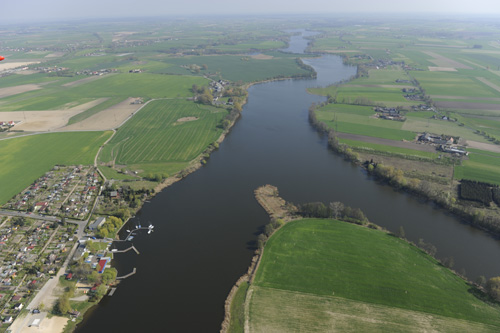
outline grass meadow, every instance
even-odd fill
[[[259,315],[264,311],[276,312],[276,305],[283,314],[276,318],[268,318],[267,327],[288,327],[290,321],[301,326],[300,321],[294,319],[294,314],[308,319],[306,323],[312,327],[299,326],[301,331],[317,331],[324,320],[332,320],[328,313],[346,312],[350,314],[347,326],[353,328],[365,323],[368,318],[366,311],[359,311],[359,306],[379,309],[387,321],[407,321],[410,316],[437,317],[451,323],[459,321],[465,327],[477,325],[495,330],[500,329],[500,307],[484,303],[470,292],[471,286],[417,248],[384,232],[333,220],[305,219],[291,222],[276,232],[267,242],[254,282],[257,292],[251,296],[249,315],[250,325],[260,320]],[[283,292],[289,301],[283,303],[275,301]],[[425,322],[416,323],[411,320],[414,326],[424,328]],[[351,303],[351,310],[358,306],[358,311],[350,311],[344,303]],[[403,311],[404,316],[397,317],[398,311]],[[377,320],[372,320],[371,324],[377,324]],[[327,302],[332,302],[333,306],[328,306]],[[302,301],[302,295],[308,296]],[[259,297],[265,297],[265,302]]]
[[[0,191],[0,204],[4,204],[14,196],[48,171],[55,165],[93,165],[95,156],[99,148],[110,136],[112,132],[76,132],[74,133],[58,133],[42,134],[11,139],[0,141],[0,164],[2,168],[0,172],[0,180],[2,191]]]

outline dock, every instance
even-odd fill
[[[125,279],[135,274],[136,274],[136,268],[134,267],[132,272],[130,273],[116,278],[118,281],[118,279],[122,280],[120,279]]]
[[[137,253],[135,254],[140,254],[140,253],[132,244],[132,246],[126,249],[122,250],[112,251],[112,253],[123,253],[127,252],[131,250],[133,250]]]
[[[117,288],[112,288],[108,295],[109,296],[113,296],[113,295],[115,292]]]

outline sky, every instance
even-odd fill
[[[392,0],[248,0],[104,0],[2,0],[0,6],[0,23],[15,23],[88,18],[105,18],[128,17],[210,15],[241,14],[289,14],[366,13],[441,13],[448,15],[459,14],[479,14],[500,15],[500,0],[420,0],[416,1]]]

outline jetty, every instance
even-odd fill
[[[113,296],[113,295],[115,292],[117,288],[112,288],[108,295],[109,296]]]
[[[112,252],[113,254],[118,253],[123,253],[127,252],[131,250],[133,250],[137,253],[135,254],[140,254],[140,253],[132,244],[132,246],[126,249],[122,250],[113,250]]]
[[[120,280],[125,279],[135,274],[136,274],[136,268],[134,267],[132,272],[130,273],[116,278],[118,281],[118,279]]]

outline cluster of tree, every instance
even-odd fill
[[[488,205],[493,201],[493,191],[494,185],[482,182],[463,179],[460,184],[459,190],[460,196],[463,199],[475,201]],[[495,188],[496,199],[498,199],[498,187]],[[500,201],[495,200],[497,204],[500,204]]]
[[[211,92],[209,87],[207,86],[198,86],[195,84],[193,84],[191,91],[196,95],[196,99],[199,103],[208,105],[212,103],[213,97],[212,92]]]
[[[348,145],[340,143],[338,139],[333,130],[329,130],[328,133],[328,146],[334,151],[338,153],[343,155],[346,159],[351,161],[355,163],[358,162],[359,158],[359,154],[351,149]]]
[[[71,311],[72,309],[69,300],[74,295],[75,287],[76,286],[72,285],[68,287],[67,286],[64,293],[60,296],[55,305],[53,311],[57,314],[64,315]]]
[[[227,87],[224,90],[223,96],[226,97],[246,97],[247,95],[247,90],[240,86],[235,86],[233,87]]]
[[[98,229],[97,234],[98,237],[105,238],[109,236],[109,234],[113,233],[114,232],[123,225],[123,221],[121,219],[114,216],[111,216],[107,218],[105,223]]]
[[[13,226],[21,227],[25,225],[26,221],[27,220],[23,217],[19,217],[21,216],[17,217],[13,217],[11,221]]]
[[[493,299],[500,302],[500,276],[498,277],[494,277],[488,280],[486,284],[486,290],[488,295]]]
[[[296,62],[298,66],[302,69],[306,70],[307,71],[311,73],[306,76],[311,78],[315,78],[317,77],[317,73],[312,66],[305,64],[301,58],[296,58]]]
[[[320,133],[324,133],[328,132],[328,127],[325,123],[318,120],[315,111],[316,110],[318,106],[314,103],[310,106],[308,113],[308,117],[309,121],[313,127],[315,127]]]
[[[307,217],[326,218],[330,218],[339,219],[344,221],[353,222],[359,224],[365,224],[369,222],[368,218],[365,215],[359,208],[353,208],[344,204],[340,202],[332,202],[327,205],[321,202],[314,202],[310,203],[301,204],[297,206],[298,210],[297,213],[302,216]]]
[[[240,102],[238,101],[239,102],[234,102],[233,108],[231,109],[218,126],[219,127],[225,130],[228,130],[235,121],[240,115],[242,110],[242,106]]]
[[[169,177],[170,176],[166,173],[151,173],[151,172],[144,175],[143,178],[152,181],[160,182],[163,180]]]
[[[276,219],[272,218],[269,223],[265,225],[263,233],[258,236],[257,241],[258,249],[261,250],[265,245],[269,237],[273,234],[275,230],[279,229],[280,227],[284,225],[284,221],[281,219]]]
[[[426,243],[422,238],[420,238],[417,244],[417,246],[428,254],[432,256],[436,255],[437,249],[434,245],[430,243]],[[451,268],[450,266],[449,268]]]

